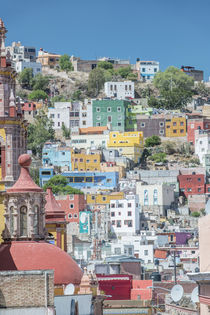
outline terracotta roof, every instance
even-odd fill
[[[163,250],[156,249],[154,255],[155,258],[164,259],[166,259],[167,255],[167,251]]]
[[[46,198],[45,196],[47,202],[45,206],[45,213],[46,221],[65,221],[65,213],[58,202],[57,201],[54,196],[51,188],[47,188],[47,193]]]
[[[98,127],[93,127],[83,128],[79,128],[79,133],[80,135],[85,134],[95,134],[102,133],[106,130],[108,130],[108,127],[106,126],[100,126]]]
[[[22,154],[18,159],[18,162],[21,168],[20,176],[19,177],[17,181],[11,188],[7,189],[8,194],[9,193],[16,192],[43,192],[43,191],[39,186],[35,184],[30,175],[29,171],[29,167],[31,163],[31,159],[30,155],[26,154]]]
[[[59,285],[72,283],[78,285],[79,285],[82,277],[82,271],[73,259],[65,252],[56,246],[43,241],[38,242],[26,241],[14,241],[10,243],[4,243],[0,245],[0,271],[13,270],[43,270],[50,269],[54,270],[54,281],[55,285]]]

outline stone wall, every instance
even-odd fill
[[[10,271],[0,272],[0,308],[35,307],[46,307],[54,305],[54,274],[53,270],[34,270],[32,271]]]

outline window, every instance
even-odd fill
[[[111,204],[111,208],[115,208],[115,204]]]
[[[153,204],[156,205],[158,204],[158,193],[157,189],[154,189],[153,194]]]
[[[124,208],[124,204],[120,203],[119,205],[118,203],[118,208]]]
[[[107,112],[111,112],[111,107],[108,107],[107,110]]]
[[[184,129],[180,129],[180,133],[184,133]]]
[[[177,132],[176,128],[174,131],[173,129],[173,133],[177,133]]]
[[[115,212],[111,212],[111,217],[115,217]]]
[[[37,235],[39,234],[39,207],[36,205],[34,209],[34,221],[33,225],[34,229],[34,234]]]
[[[148,256],[148,250],[144,250],[144,256]]]
[[[176,126],[178,124],[175,122],[173,122],[173,126]]]
[[[121,126],[122,125],[121,122],[118,122],[118,126]]]
[[[100,122],[96,122],[96,126],[101,126]]]
[[[128,211],[127,214],[128,216],[132,216],[132,212],[130,211]]]
[[[117,255],[121,255],[121,248],[115,248],[114,250],[114,254]],[[114,290],[114,287],[111,288]]]
[[[98,112],[100,112],[100,107],[97,107],[96,110]]]
[[[121,112],[121,107],[117,107],[117,111],[120,112]]]
[[[184,126],[184,122],[181,121],[180,124],[180,126]]]
[[[74,214],[74,218],[78,218],[78,215],[76,214]]]
[[[145,123],[141,123],[141,128],[144,128],[145,127]]]
[[[60,118],[60,114],[57,114],[57,117]]]
[[[130,203],[128,203],[128,207],[131,207],[133,205]]]
[[[187,192],[191,192],[193,190],[191,188],[187,188]]]
[[[14,207],[12,207],[14,206],[10,207],[10,232],[11,236],[12,236],[14,228],[14,220],[13,215]]]
[[[144,205],[148,205],[148,190],[144,190]]]
[[[111,224],[114,225],[115,225],[115,220],[111,221]]]
[[[164,134],[164,130],[159,130],[159,134],[162,135]]]
[[[91,199],[94,200],[95,200],[95,196],[91,196]]]
[[[72,214],[68,214],[68,219],[71,219],[72,218]]]
[[[97,163],[97,159],[94,159],[94,163]]]
[[[50,114],[50,118],[54,118],[54,114]]]
[[[145,68],[142,68],[142,72],[145,72]]]
[[[74,208],[74,204],[70,204],[69,206],[71,210],[72,209]]]
[[[164,127],[164,122],[160,122],[159,125],[160,127]]]
[[[156,73],[157,72],[157,68],[154,68],[154,72]]]
[[[26,206],[22,206],[20,209],[20,236],[27,236],[27,210]]]
[[[110,123],[112,122],[112,116],[108,116],[107,118],[107,122]]]
[[[89,163],[90,162],[89,158],[87,161],[86,159],[86,163]]]
[[[74,194],[70,194],[69,196],[69,200],[74,200]]]
[[[198,182],[201,182],[201,178],[198,178]]]
[[[195,251],[191,251],[191,254],[195,254]]]
[[[96,118],[97,120],[101,120],[101,116],[97,116]]]
[[[58,125],[59,128],[60,126],[60,122],[59,121],[57,125]]]
[[[198,188],[198,192],[201,192],[201,188]]]
[[[106,197],[102,197],[102,200],[105,201],[106,201]]]
[[[118,120],[121,120],[122,118],[122,116],[120,115],[118,115]]]
[[[80,158],[80,162],[83,162],[83,160],[84,159]]]
[[[117,226],[118,228],[121,227],[121,220],[117,220]]]
[[[118,212],[118,216],[121,216],[121,212]]]
[[[113,85],[110,85],[110,89],[112,92],[113,88]]]
[[[132,227],[133,225],[133,224],[132,220],[128,220],[127,223],[128,227]]]

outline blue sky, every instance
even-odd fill
[[[79,56],[85,59],[107,56],[111,57],[128,58],[133,64],[138,56],[142,60],[156,60],[160,62],[161,70],[165,70],[170,64],[179,67],[183,65],[190,65],[204,70],[206,80],[210,75],[210,0],[83,0],[38,0],[30,2],[25,0],[2,1],[0,15],[3,19],[8,29],[6,45],[19,40],[25,45],[34,45],[37,49],[41,47],[52,52]]]

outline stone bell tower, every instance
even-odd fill
[[[30,176],[29,171],[29,167],[31,163],[31,158],[28,154],[24,154],[19,157],[18,162],[21,168],[21,172],[19,177],[16,183],[4,193],[5,219],[5,228],[2,235],[5,242],[9,241],[38,240],[44,240],[46,236],[45,223],[45,194],[41,188],[34,183]]]
[[[6,53],[5,44],[5,39],[7,31],[1,17],[0,19],[0,184],[10,187],[18,177],[19,173],[19,167],[17,162],[20,155],[26,152],[27,122],[23,120],[20,104],[16,104],[15,86],[16,80],[16,72],[11,66],[11,60],[9,51]],[[0,190],[3,190],[0,186]]]

